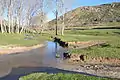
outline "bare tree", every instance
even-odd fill
[[[54,5],[52,4],[53,6],[56,6],[55,11],[53,7],[53,12],[54,12],[56,19],[55,24],[56,24],[56,36],[58,31],[57,29],[58,29],[58,25],[61,26],[61,35],[64,35],[64,29],[65,29],[65,13],[66,13],[67,9],[71,8],[70,6],[71,6],[72,3],[73,3],[73,0],[72,1],[69,1],[69,0],[49,0],[52,1],[51,3],[54,2],[55,4]],[[61,24],[59,25],[58,23],[59,23],[59,21],[61,21],[62,22],[62,25]],[[59,18],[61,18],[60,20]],[[61,16],[61,17],[60,17]]]
[[[63,10],[64,11],[61,11],[63,15],[62,16],[62,26],[61,31],[61,35],[64,35],[65,21],[65,5],[64,7],[65,3],[64,0],[61,0],[61,4],[62,2],[61,7]]]
[[[11,30],[11,19],[10,21],[11,17],[11,10],[12,6],[11,8],[12,2],[12,0],[7,0],[6,3],[6,5],[8,12],[7,11],[8,15],[7,13],[8,19],[8,29],[9,27],[8,31],[10,34]]]
[[[12,2],[11,7],[11,8],[10,21],[11,19],[10,23],[11,21],[11,32],[14,33],[14,18],[16,17],[14,17],[16,9],[17,5],[16,7],[16,1],[18,0],[12,0],[11,4]]]
[[[4,0],[0,0],[0,16],[1,16],[0,20],[1,32],[4,33],[5,31],[4,32],[3,21],[4,20],[3,16],[5,8],[5,4],[4,6],[5,2]]]
[[[8,22],[8,26],[7,24],[8,28],[8,32],[11,33],[12,32],[13,34],[14,30],[14,23],[15,11],[18,9],[15,7],[19,7],[18,6],[16,2],[19,0],[4,0],[6,1],[6,5],[5,3],[7,12]]]
[[[42,0],[36,0],[32,1],[34,0],[29,0],[29,3],[27,5],[26,12],[27,10],[26,15],[27,21],[27,25],[30,26],[30,21],[32,17],[33,16],[38,12],[40,8],[40,4]]]
[[[40,15],[39,13],[40,20],[41,26],[40,24],[41,29],[41,33],[43,33],[45,20],[46,20],[46,14],[44,12],[44,6],[45,8],[44,3],[45,0],[42,0],[40,4],[41,5],[40,8]]]
[[[64,31],[66,24],[65,23],[65,19],[67,11],[67,9],[70,9],[72,4],[73,4],[73,0],[69,1],[70,0],[60,0],[59,5],[59,10],[62,15],[61,19],[62,19],[61,34],[62,35],[64,35]]]
[[[17,0],[16,3],[16,16],[17,22],[16,33],[20,33],[20,31],[21,19],[23,11],[24,4],[23,0]]]
[[[31,21],[33,17],[34,16],[38,15],[39,17],[39,21],[40,25],[39,23],[40,27],[38,28],[41,28],[41,32],[44,31],[44,27],[46,22],[47,17],[46,16],[47,13],[45,12],[50,11],[46,8],[50,8],[52,6],[53,10],[55,6],[56,5],[51,5],[54,3],[54,0],[0,0],[1,4],[0,2],[0,16],[3,16],[3,20],[6,15],[7,19],[3,21],[2,18],[1,21],[1,31],[2,33],[6,31],[7,32],[12,33],[10,32],[14,33],[12,32],[22,33],[24,29],[25,28],[32,27],[32,25]],[[51,2],[52,2],[52,4],[47,4]],[[55,14],[57,11],[58,10],[55,10]],[[3,23],[4,21],[4,26],[3,28]]]

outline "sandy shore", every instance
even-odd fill
[[[43,47],[45,45],[43,44],[38,44],[40,45],[29,46],[31,47],[21,46],[16,46],[12,45],[11,47],[11,45],[5,46],[0,46],[0,55],[4,54],[8,54],[21,52],[28,51],[32,49],[37,49],[35,48]]]

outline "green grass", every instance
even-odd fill
[[[34,36],[34,38],[29,40],[25,40],[25,34],[13,34],[3,33],[5,34],[0,33],[0,45],[12,45],[25,46],[30,46],[42,43],[47,39],[48,39],[48,36],[47,36],[43,34],[44,35],[37,34],[39,35],[30,34],[28,35]]]
[[[105,57],[120,58],[120,31],[119,29],[101,30],[97,30],[99,29],[94,30],[90,29],[92,30],[69,30],[65,31],[65,35],[63,36],[58,35],[58,37],[59,37],[64,41],[68,41],[66,42],[73,41],[82,41],[99,40],[103,40],[107,41],[107,43],[111,46],[103,47],[92,47],[89,49],[72,49],[71,52],[74,53],[80,54],[84,54],[89,56],[100,57],[100,56]],[[32,40],[24,40],[25,36],[24,34],[1,34],[0,32],[0,45],[11,45],[9,44],[16,45],[25,46],[29,46],[42,43],[46,40],[51,40],[50,36],[55,36],[53,31],[48,31],[50,32],[44,32],[42,35],[40,34],[37,36]]]
[[[103,30],[99,30],[95,29],[97,30],[77,30],[65,31],[65,36],[58,36],[63,39],[62,40],[70,42],[68,41],[85,41],[98,40],[102,40],[107,41],[107,43],[111,46],[103,47],[92,47],[88,49],[72,49],[71,51],[72,53],[83,54],[90,56],[97,57],[107,57],[116,58],[120,58],[120,32],[119,28],[117,31],[117,29]]]
[[[58,37],[59,37],[64,41],[70,42],[73,41],[86,41],[99,40],[103,40],[107,42],[110,46],[104,47],[92,47],[89,49],[72,49],[71,52],[74,53],[79,54],[83,54],[94,57],[107,57],[116,58],[120,58],[120,30],[118,29],[101,29],[103,30],[99,29],[91,29],[89,30],[67,30],[65,31],[65,35],[63,36],[58,35]],[[55,34],[52,30],[51,32],[47,32],[44,34],[49,35],[47,34],[51,35],[54,35]]]
[[[104,47],[106,48],[98,47],[90,47],[92,48],[84,49],[79,50],[81,49],[73,49],[72,48],[71,53],[82,54],[87,55],[89,57],[105,57],[116,58],[120,58],[120,49],[118,48],[114,48]]]
[[[70,35],[71,33],[71,35],[76,34],[74,35],[79,35],[84,34],[82,35],[87,35],[100,36],[116,36],[118,35],[114,33],[116,32],[120,32],[120,30],[118,29],[91,29],[89,30],[70,30],[65,32],[65,33]],[[120,35],[119,34],[119,36],[120,36]]]
[[[113,80],[111,79],[104,78],[92,77],[94,76],[89,76],[78,74],[64,74],[62,73],[54,74],[40,73],[33,73],[35,74],[31,74],[20,78],[19,80]]]

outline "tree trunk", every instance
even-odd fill
[[[21,34],[22,33],[24,29],[23,22],[21,22],[21,28],[19,33]]]
[[[65,28],[64,24],[63,24],[61,32],[61,35],[64,35],[64,28]]]
[[[19,33],[20,24],[19,19],[18,17],[17,19],[18,24],[17,27],[17,33]]]
[[[11,29],[9,28],[11,28],[10,25],[10,14],[8,17],[8,32],[11,33]]]
[[[56,35],[59,35],[57,33],[58,21],[58,11],[56,9]]]
[[[65,23],[64,17],[65,17],[63,14],[63,20],[61,32],[61,35],[64,35]]]
[[[13,22],[13,17],[11,17],[11,32],[14,33],[14,29]]]
[[[1,32],[4,33],[3,22],[1,19]]]
[[[20,32],[21,34],[23,32],[24,28],[24,26],[22,26],[22,28]]]
[[[4,30],[7,34],[7,30],[5,22],[3,22]]]
[[[44,30],[42,25],[41,34],[42,34]]]

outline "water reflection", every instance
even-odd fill
[[[10,73],[13,68],[26,67],[42,67],[40,66],[47,67],[55,67],[57,66],[62,62],[63,58],[63,53],[67,50],[65,49],[60,46],[59,45],[59,44],[52,42],[48,42],[47,40],[46,45],[45,47],[44,47],[31,50],[30,51],[22,52],[18,54],[10,55],[12,54],[6,55],[1,55],[0,58],[0,77],[4,76]],[[56,54],[58,54],[61,56],[58,58],[56,58]],[[13,74],[18,74],[19,72],[15,73]]]
[[[46,48],[45,46],[45,52],[44,56],[43,60],[44,58],[43,63],[45,63],[45,65],[53,66],[54,64],[54,66],[57,65],[58,61],[59,61],[57,57],[56,59],[56,55],[59,55],[59,59],[62,59],[63,58],[62,54],[63,56],[63,51],[64,49],[60,46],[58,46],[60,45],[54,42],[48,42],[50,41],[46,42],[47,44]]]

